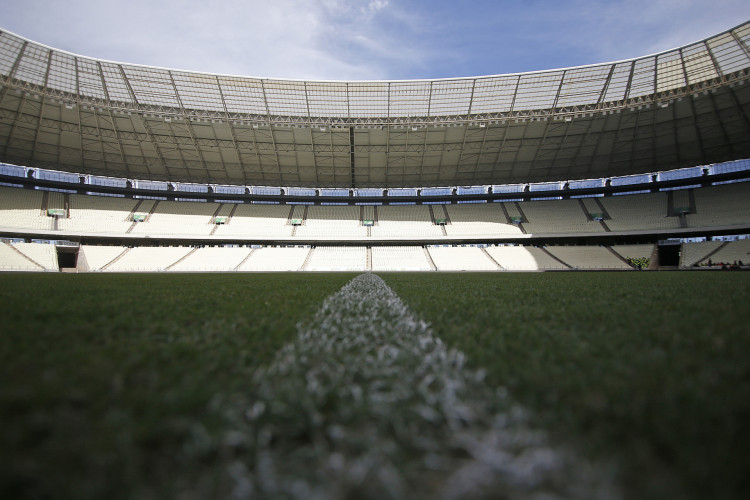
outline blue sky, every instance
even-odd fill
[[[2,0],[1,28],[54,47],[89,56],[125,62],[245,76],[331,80],[370,80],[462,77],[528,71],[604,62],[640,56],[680,46],[725,30],[750,19],[750,0],[507,0],[222,0],[133,0],[116,2],[103,0]]]

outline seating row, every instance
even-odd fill
[[[507,270],[512,271],[590,269],[625,270],[647,265],[656,253],[656,246],[651,244],[605,246],[587,245],[572,246],[550,245],[545,247],[516,245],[478,246],[452,246],[448,245],[351,247],[333,246],[270,246],[256,247],[234,246],[204,247],[173,246],[161,247],[137,247],[80,245],[77,267],[82,271],[105,272],[154,272],[165,271],[188,272],[267,271],[487,271]],[[730,242],[710,241],[682,244],[680,267],[687,268],[720,263],[750,265],[750,238]],[[0,241],[0,271],[59,271],[56,248],[51,244]]]
[[[693,206],[682,207],[689,211],[683,219],[675,213],[675,204],[691,203],[687,190],[674,195],[670,206],[670,195],[665,192],[596,198],[446,205],[322,206],[214,203],[160,201],[48,192],[0,186],[0,228],[57,231],[74,234],[131,234],[147,236],[230,237],[301,239],[314,240],[358,239],[440,239],[444,237],[497,237],[522,234],[592,234],[610,231],[671,230],[685,226],[690,228],[750,224],[750,182],[694,189]],[[52,207],[64,214],[56,219],[47,215]]]

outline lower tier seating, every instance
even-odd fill
[[[653,244],[604,246],[594,245],[552,245],[544,247],[527,245],[476,246],[472,245],[390,246],[367,247],[363,246],[234,246],[200,247],[179,246],[149,247],[102,246],[85,244],[79,247],[77,263],[79,272],[233,272],[340,271],[362,272],[371,271],[523,271],[585,269],[606,270],[629,270],[640,266],[647,267],[656,249]],[[750,265],[750,238],[731,242],[709,241],[682,244],[680,268],[706,266],[710,257],[713,264]],[[0,271],[58,271],[57,250],[53,244],[0,241]]]

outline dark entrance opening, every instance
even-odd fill
[[[56,246],[58,262],[59,269],[74,269],[77,267],[78,251],[79,250],[78,246],[69,246],[59,245]]]
[[[668,240],[666,241],[660,241],[658,245],[658,249],[659,263],[660,267],[675,267],[679,266],[680,262],[681,243],[678,239],[677,241]]]

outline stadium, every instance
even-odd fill
[[[2,357],[4,470],[0,486],[8,497],[219,498],[742,498],[749,492],[743,471],[748,464],[748,281],[750,254],[750,27],[750,21],[696,43],[635,59],[551,70],[453,79],[373,81],[315,81],[227,76],[121,63],[72,54],[0,29],[0,265],[6,326]]]

